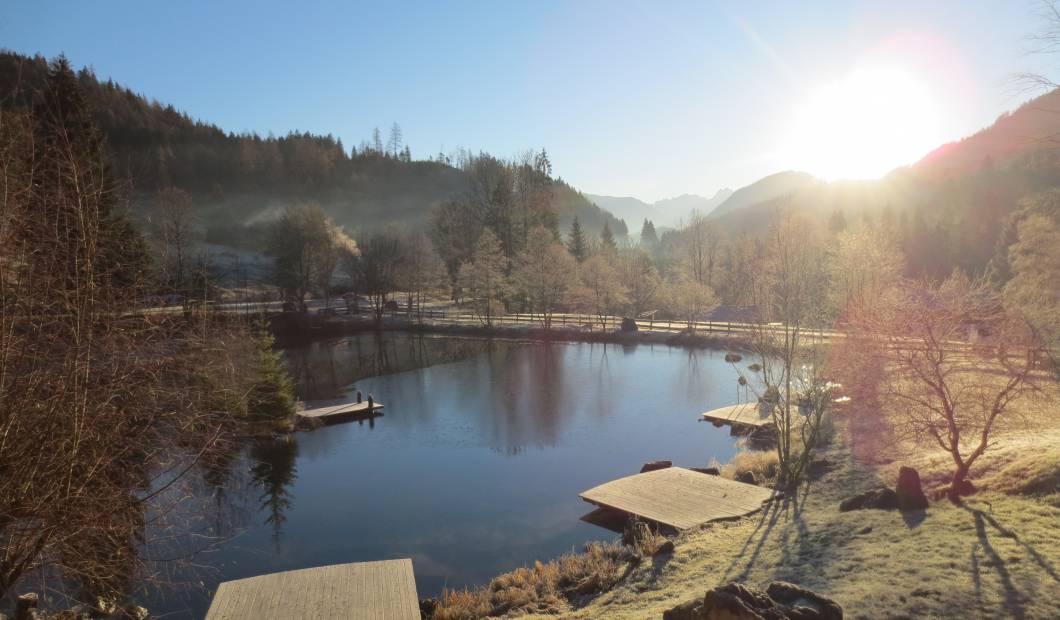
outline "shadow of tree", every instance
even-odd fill
[[[982,571],[984,567],[992,568],[997,575],[1004,592],[1004,608],[1015,617],[1020,618],[1025,616],[1024,602],[1031,593],[1022,592],[1017,588],[1007,567],[1005,558],[997,551],[989,536],[989,529],[993,529],[1000,536],[1012,541],[1025,551],[1027,556],[1055,582],[1060,584],[1060,575],[1053,563],[1032,545],[1022,540],[1015,531],[1003,525],[990,513],[961,504],[961,508],[969,512],[973,517],[977,540],[972,546],[970,557],[973,580],[977,602],[982,604]],[[980,550],[985,556],[985,560],[980,562],[979,555]]]
[[[787,513],[789,503],[793,500],[786,496],[782,498],[775,498],[769,501],[763,510],[756,526],[723,574],[722,582],[746,580],[755,565],[766,542],[780,519],[781,515]],[[742,568],[737,568],[742,564]]]
[[[1022,595],[1015,586],[1004,560],[996,550],[991,542],[987,533],[985,515],[982,511],[964,507],[974,515],[975,527],[978,540],[972,546],[970,554],[973,581],[977,603],[982,606],[982,583],[981,566],[992,567],[1000,579],[1004,592],[1004,608],[1011,613],[1013,618],[1022,618],[1026,616],[1022,601]],[[986,561],[981,564],[978,555],[980,548],[986,556]]]

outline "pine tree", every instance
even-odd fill
[[[645,219],[642,227],[641,236],[641,243],[647,245],[656,245],[659,240],[653,223],[649,220]]]
[[[143,283],[150,261],[145,242],[130,220],[117,209],[117,189],[107,161],[102,135],[97,128],[76,75],[65,56],[59,56],[50,66],[44,97],[35,110],[36,126],[34,130],[42,162],[40,187],[48,189],[33,194],[39,203],[37,225],[70,231],[68,248],[52,248],[52,254],[69,258],[69,285],[78,280],[74,273],[81,272],[81,278],[90,273],[104,282],[123,288]],[[96,217],[98,239],[86,246],[84,237],[94,225],[88,221]],[[85,195],[94,200],[92,205],[85,204]]]
[[[615,239],[608,222],[605,220],[601,235],[601,240],[602,250],[605,252],[617,252],[617,245]]]
[[[571,255],[579,262],[584,261],[587,256],[587,247],[586,240],[577,216],[575,216],[568,237],[567,248]]]
[[[381,138],[381,133],[378,127],[375,127],[373,131],[372,145],[373,149],[377,155],[383,154],[383,146]]]
[[[397,159],[401,157],[402,137],[402,132],[398,122],[393,122],[390,132],[390,137],[387,146],[387,154]]]

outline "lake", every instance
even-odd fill
[[[150,600],[152,612],[201,617],[218,582],[278,571],[345,562],[412,557],[420,597],[437,596],[443,587],[478,586],[501,572],[578,549],[589,540],[615,539],[615,533],[579,519],[593,509],[577,493],[606,481],[637,472],[645,461],[667,459],[680,466],[701,466],[730,459],[737,448],[727,429],[697,422],[699,412],[737,402],[736,374],[720,352],[651,345],[522,342],[399,334],[373,334],[281,345],[301,398],[310,407],[346,402],[357,389],[385,404],[384,415],[371,421],[350,422],[297,433],[288,441],[259,441],[243,449],[220,488],[203,505],[225,503],[227,519],[213,519],[211,532],[225,540],[193,560],[207,569],[196,573],[201,586]]]

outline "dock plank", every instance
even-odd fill
[[[319,419],[323,420],[350,416],[374,414],[385,407],[382,403],[374,402],[370,410],[367,400],[359,403],[348,403],[336,406],[317,408],[296,412],[299,417],[310,419]]]
[[[757,403],[743,403],[712,410],[702,414],[703,419],[711,422],[759,428],[772,427],[774,423],[771,416],[765,417],[761,416]]]
[[[251,620],[270,618],[293,620],[328,618],[415,620],[420,618],[418,598],[411,559],[342,564],[276,573],[220,583],[205,620]]]
[[[772,490],[678,467],[663,469],[625,477],[597,486],[580,494],[581,499],[596,505],[620,511],[681,530],[689,529],[713,521],[736,518],[752,513],[762,508],[764,502],[773,496]]]

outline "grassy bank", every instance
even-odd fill
[[[840,418],[833,445],[820,455],[830,463],[819,470],[799,497],[771,505],[761,513],[732,522],[713,524],[680,535],[673,554],[631,566],[612,588],[588,600],[573,598],[537,617],[659,619],[665,610],[717,586],[734,580],[762,586],[773,580],[788,580],[837,600],[851,618],[994,617],[1060,618],[1060,416],[1055,391],[1020,404],[1023,424],[1006,429],[973,476],[982,490],[958,506],[944,500],[934,501],[927,511],[915,513],[869,510],[839,513],[840,500],[880,484],[893,487],[899,465],[911,465],[921,471],[929,497],[944,485],[952,464],[935,449],[888,442],[884,436],[870,455],[854,449],[862,439],[851,436],[848,421]],[[728,476],[743,468],[769,471],[769,457],[745,456],[724,469]],[[446,618],[480,617],[481,613],[450,613]]]

